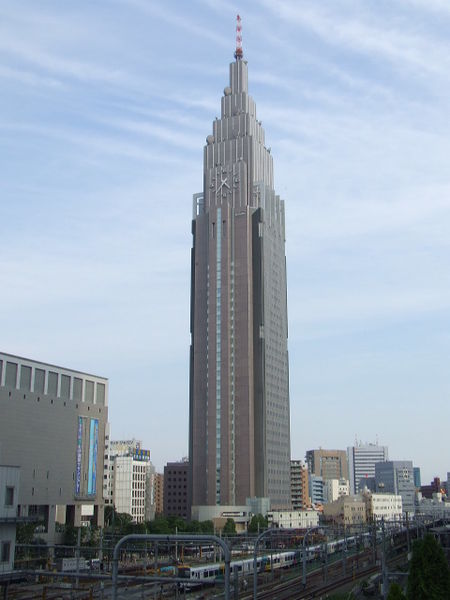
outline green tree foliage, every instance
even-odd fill
[[[443,549],[437,541],[431,534],[427,534],[423,540],[419,540],[414,543],[412,557],[410,564],[409,571],[407,591],[407,600],[450,600],[450,570]]]
[[[406,598],[399,584],[395,582],[394,582],[390,585],[389,592],[389,593],[387,597],[387,600],[406,600]]]
[[[201,529],[201,533],[207,535],[205,534],[209,534],[213,535],[214,533],[214,525],[213,521],[209,520],[200,523]]]
[[[16,531],[16,543],[21,544],[32,544],[34,539],[34,535],[36,524],[34,523],[18,523]]]
[[[168,520],[162,516],[158,516],[152,521],[147,524],[147,532],[150,534],[170,534],[171,532]]]
[[[228,518],[223,528],[222,532],[224,535],[235,534],[236,532],[236,528],[234,520],[230,518]]]
[[[268,525],[268,523],[267,518],[262,515],[263,514],[257,514],[259,515],[254,515],[251,520],[248,527],[248,532],[251,533],[258,533],[258,531],[262,532],[263,530],[267,529]]]

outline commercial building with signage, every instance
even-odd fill
[[[44,526],[45,532],[41,535],[51,541],[55,539],[56,523],[78,526],[88,520],[99,526],[103,525],[104,502],[103,491],[105,441],[108,413],[108,380],[105,378],[0,352],[0,462],[5,465],[21,466],[21,482],[18,500],[18,510],[21,516],[35,516]]]
[[[134,522],[141,522],[151,520],[155,517],[155,508],[154,487],[156,474],[155,469],[150,460],[150,450],[142,448],[142,442],[133,438],[129,440],[110,440],[108,463],[108,470],[106,474],[107,484],[107,496],[106,503],[113,504],[116,512],[130,514]]]

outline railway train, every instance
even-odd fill
[[[178,576],[196,584],[214,583],[223,579],[224,563],[214,563],[194,566],[182,565],[178,566]],[[302,549],[288,551],[275,551],[257,558],[257,571],[262,572],[293,567],[302,563]],[[353,548],[359,543],[368,546],[370,533],[365,533],[361,536],[352,536],[331,541],[327,543],[327,553],[332,554]],[[240,577],[253,574],[254,566],[254,557],[231,560],[230,567],[230,574],[232,578],[236,571]],[[320,544],[306,547],[306,562],[311,562],[323,557],[324,546]]]

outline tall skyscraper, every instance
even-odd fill
[[[243,505],[248,497],[269,497],[274,507],[290,506],[290,445],[284,202],[275,194],[273,179],[273,158],[265,143],[264,131],[256,116],[255,102],[248,93],[248,66],[238,44],[234,61],[230,66],[230,81],[221,100],[221,118],[213,121],[213,133],[207,137],[204,152],[203,192],[194,195],[191,300],[190,411],[190,461],[193,505]]]

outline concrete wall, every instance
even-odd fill
[[[11,355],[0,353],[0,414],[5,415],[0,421],[0,438],[2,442],[2,463],[21,466],[21,482],[19,500],[21,514],[26,515],[36,510],[41,511],[48,523],[49,533],[53,536],[57,505],[69,506],[68,517],[77,527],[81,522],[81,505],[86,504],[96,505],[96,520],[98,525],[103,525],[103,481],[105,442],[105,429],[107,418],[108,381],[103,378]],[[98,427],[97,461],[90,460],[90,442],[95,438],[95,423]],[[89,481],[96,484],[90,490]],[[97,474],[94,480],[94,466]]]

